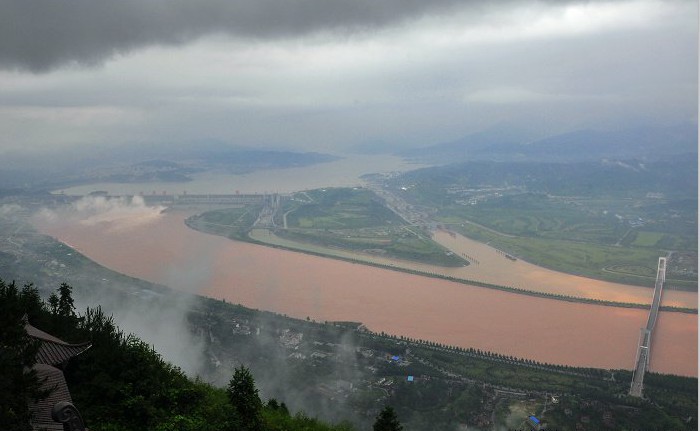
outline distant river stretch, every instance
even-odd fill
[[[164,192],[168,194],[180,194],[184,192],[195,194],[232,194],[238,192],[243,194],[262,193],[285,193],[327,187],[348,187],[361,185],[360,175],[380,172],[395,172],[417,169],[425,166],[409,163],[398,157],[382,155],[378,156],[369,156],[351,155],[335,161],[300,167],[272,169],[255,171],[247,174],[229,174],[218,172],[209,172],[192,175],[193,181],[182,183],[173,182],[159,183],[99,183],[72,187],[57,191],[72,195],[84,195],[97,190],[106,191],[113,195],[160,194]]]
[[[186,214],[146,208],[123,211],[112,209],[114,215],[61,217],[62,223],[36,222],[40,230],[74,247],[100,264],[125,274],[254,308],[274,311],[301,318],[308,316],[318,321],[329,320],[361,321],[372,330],[496,352],[545,362],[591,367],[632,369],[634,365],[639,329],[646,324],[646,310],[618,308],[565,302],[508,293],[455,283],[234,241],[193,231],[183,224]],[[697,376],[697,315],[661,312],[656,329],[650,368],[657,372]]]

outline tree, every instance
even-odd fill
[[[60,316],[71,317],[75,317],[75,310],[74,301],[72,297],[72,287],[65,283],[62,283],[59,288],[59,298],[57,311]]]
[[[266,408],[273,411],[278,412],[285,416],[289,416],[289,411],[285,403],[283,402],[279,403],[275,398],[270,398],[267,403]]]
[[[40,320],[45,310],[45,306],[37,290],[32,283],[29,283],[24,285],[20,293],[19,298],[20,304],[30,323],[31,322],[35,322]]]
[[[373,426],[373,431],[402,431],[403,427],[400,423],[393,408],[387,405],[378,415],[375,422]]]
[[[227,388],[227,394],[232,405],[237,414],[241,430],[250,431],[258,431],[262,430],[262,411],[263,405],[260,398],[251,373],[247,368],[242,365],[238,368],[236,368]]]
[[[48,301],[51,313],[56,316],[58,313],[59,299],[55,292],[52,292],[50,296],[49,297]]]
[[[0,383],[0,423],[4,429],[23,430],[31,430],[29,423],[30,415],[28,403],[44,398],[49,394],[40,389],[40,383],[36,374],[32,367],[36,361],[35,357],[39,347],[38,343],[27,335],[24,326],[23,316],[33,311],[38,313],[42,308],[42,304],[36,291],[30,286],[26,286],[20,293],[14,282],[7,284],[0,278]]]

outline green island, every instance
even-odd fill
[[[253,204],[212,210],[190,217],[186,220],[186,224],[191,228],[212,234],[226,237],[235,240],[246,241],[248,237],[248,233],[256,220],[262,208],[262,205]]]
[[[359,253],[371,257],[386,257],[446,267],[466,266],[468,262],[433,241],[424,226],[411,226],[384,205],[378,197],[369,190],[358,188],[330,188],[301,192],[282,200],[274,214],[274,226],[263,226],[277,238],[250,234],[260,208],[251,207],[214,210],[189,218],[187,224],[192,228],[238,240],[253,241],[320,254],[334,255],[333,250],[344,250],[355,254]]]

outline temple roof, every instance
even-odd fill
[[[25,330],[30,337],[42,341],[35,359],[37,364],[58,365],[63,363],[73,357],[78,355],[88,349],[91,345],[89,342],[74,344],[67,343],[54,336],[49,334],[34,327],[28,323],[25,323]]]
[[[62,371],[54,365],[63,365],[71,358],[80,354],[90,347],[91,343],[70,344],[29,324],[25,315],[24,319],[25,329],[28,336],[41,342],[36,357],[36,363],[33,367],[40,383],[40,389],[49,392],[48,397],[28,404],[32,414],[31,425],[33,430],[60,431],[64,430],[63,424],[53,420],[51,412],[55,405],[61,401],[73,403]]]

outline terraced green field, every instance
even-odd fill
[[[286,221],[286,229],[277,230],[276,235],[290,240],[343,249],[368,254],[415,261],[443,266],[464,266],[466,262],[434,242],[426,232],[415,226],[408,226],[404,221],[385,206],[372,192],[362,189],[339,188],[308,191],[298,198],[287,201],[279,212],[285,215],[277,223],[284,226]]]
[[[290,200],[283,205],[282,211],[287,213],[288,228],[335,229],[355,229],[396,225],[403,225],[403,220],[383,205],[372,192],[362,189],[340,188],[314,190],[303,193],[303,200]]]

